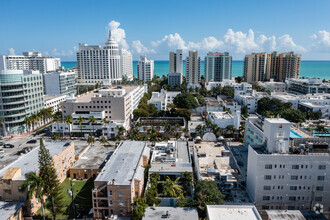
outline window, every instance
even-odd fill
[[[323,186],[317,186],[316,189],[316,191],[323,191]]]
[[[265,175],[264,178],[266,180],[271,180],[272,176],[271,178],[271,175]]]
[[[122,197],[123,196],[123,192],[121,191],[119,191],[119,196]]]
[[[113,202],[111,199],[109,202],[110,207],[111,205],[112,207]]]
[[[299,165],[292,165],[292,169],[299,169]]]
[[[270,200],[270,196],[263,196],[263,200],[265,201],[266,200]]]
[[[271,186],[264,186],[264,190],[271,190]]]
[[[297,190],[297,186],[290,186],[290,190]]]
[[[324,181],[325,177],[323,176],[319,176],[318,175],[317,180]]]
[[[122,210],[120,210],[120,215],[123,215],[124,213],[124,211]]]
[[[317,202],[321,202],[322,201],[322,197],[315,197],[315,201]]]
[[[265,169],[272,169],[272,164],[266,164],[265,167]]]
[[[120,200],[119,203],[120,206],[123,206],[123,200]]]
[[[318,169],[323,170],[327,169],[326,168],[326,165],[319,165]]]
[[[112,196],[112,191],[109,191],[109,196]]]
[[[291,176],[291,180],[298,180],[298,176]]]
[[[289,199],[289,201],[295,201],[296,199],[296,197],[294,196],[290,196]]]

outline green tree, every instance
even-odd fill
[[[147,201],[147,204],[150,206],[156,205],[157,206],[159,205],[161,201],[159,197],[158,199],[158,191],[157,187],[156,187],[150,186],[152,187],[148,187],[146,191],[144,196]]]
[[[157,111],[157,109],[155,105],[151,103],[150,102],[147,106],[147,110],[149,113],[150,114],[155,114]]]
[[[175,114],[178,116],[183,117],[187,120],[190,120],[191,115],[191,111],[188,109],[177,108],[176,110],[175,108]]]
[[[188,93],[183,93],[185,94],[180,94],[176,96],[173,100],[173,102],[178,108],[193,109],[198,107],[198,104],[194,96]]]
[[[34,196],[38,199],[41,204],[43,219],[45,220],[44,197],[43,189],[44,187],[44,182],[42,178],[38,176],[35,172],[30,172],[25,174],[25,180],[22,185],[22,189],[27,191],[27,200],[31,200],[33,197]]]
[[[40,149],[38,154],[39,170],[39,175],[41,179],[42,179],[44,183],[43,188],[43,192],[50,200],[50,202],[48,206],[52,215],[54,220],[56,219],[56,215],[61,214],[63,211],[63,196],[61,195],[60,186],[60,182],[59,182],[55,167],[54,166],[52,157],[49,152],[46,148],[43,142],[43,139],[40,139]]]
[[[214,181],[210,180],[198,180],[195,186],[194,200],[193,202],[195,206],[197,206],[199,212],[199,216],[203,218],[207,217],[206,216],[206,206],[209,205],[219,205],[223,204],[224,195],[221,192],[218,188],[217,184]]]
[[[71,138],[71,131],[70,126],[73,122],[73,119],[71,115],[68,115],[64,117],[64,122],[69,126],[69,130],[70,136]]]
[[[94,126],[97,122],[95,117],[94,116],[90,116],[88,119],[89,124],[92,125],[93,131],[93,136],[94,134],[95,130],[94,132]]]
[[[176,203],[177,207],[185,207],[187,205],[187,201],[183,194],[180,194],[178,199]]]
[[[95,143],[95,138],[91,136],[89,136],[87,140],[87,142],[89,145],[90,143],[93,148],[93,144]]]
[[[104,132],[106,129],[106,125],[110,122],[105,118],[103,118],[101,122],[102,124],[102,136],[104,136]]]
[[[77,118],[77,123],[79,124],[81,131],[81,135],[82,133],[82,125],[85,121],[85,119],[81,116],[79,116],[78,120]]]
[[[135,199],[134,197],[134,201],[132,205],[133,209],[132,214],[132,219],[135,220],[140,220],[144,217],[146,209],[148,206],[146,200],[147,199],[141,198],[136,197]]]
[[[100,138],[100,143],[103,144],[104,147],[105,145],[106,144],[108,143],[107,137],[106,139],[103,135],[101,139]]]
[[[134,119],[137,119],[141,117],[147,117],[149,116],[149,112],[143,109],[138,109],[140,108],[136,109],[133,111]]]
[[[182,175],[181,182],[182,180],[184,190],[185,190],[187,194],[190,192],[191,185],[193,181],[193,177],[191,173],[185,172]]]
[[[180,177],[173,181],[167,176],[167,177],[164,183],[163,193],[165,197],[177,197],[183,192],[182,188],[183,188],[182,186],[178,184],[178,182],[180,179]]]
[[[222,90],[222,94],[227,96],[234,97],[234,88],[230,86],[224,86]]]

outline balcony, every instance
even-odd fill
[[[19,106],[21,107],[16,107],[5,109],[1,109],[0,111],[6,112],[8,111],[23,110],[24,110],[28,107],[26,106]]]
[[[25,112],[24,113],[20,113],[9,115],[5,115],[1,117],[7,118],[11,117],[24,116],[29,114]]]
[[[0,103],[3,105],[12,105],[26,103],[29,101],[27,100],[22,100],[18,101],[5,103]]]

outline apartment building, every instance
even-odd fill
[[[39,71],[25,70],[0,70],[0,117],[4,119],[4,126],[0,126],[1,133],[15,134],[24,133],[26,130],[26,126],[24,120],[26,117],[39,112],[40,110],[44,108],[44,100],[43,93],[44,93],[42,76]],[[5,126],[6,130],[7,131],[2,131]]]
[[[240,125],[240,120],[241,116],[240,111],[238,111],[234,114],[231,114],[227,112],[208,112],[207,115],[208,120],[213,124],[215,124],[219,127],[223,129],[224,129],[228,126],[231,125],[236,129],[238,129]]]
[[[169,72],[172,73],[181,73],[182,76],[183,70],[183,64],[182,51],[181,49],[177,49],[176,52],[169,52]]]
[[[246,123],[244,140],[248,148],[247,169],[247,189],[252,200],[258,209],[263,210],[274,209],[305,210],[309,210],[320,204],[324,207],[324,213],[329,213],[330,200],[329,197],[330,193],[329,176],[329,169],[330,163],[329,156],[329,149],[330,139],[323,138],[290,138],[291,130],[291,123],[284,119],[280,118],[267,118],[263,120],[256,117],[249,117]]]
[[[229,80],[232,76],[232,56],[230,56],[228,52],[222,53],[214,52],[216,53],[210,52],[209,52],[205,58],[205,72],[204,74],[206,83],[207,82],[220,82],[224,80],[225,79]]]
[[[44,103],[45,101],[44,107],[45,109],[50,108],[52,108],[53,112],[56,112],[61,110],[61,103],[65,101],[67,97],[66,95],[62,95],[56,96],[45,95],[44,98]]]
[[[256,83],[259,81],[269,81],[272,77],[275,81],[284,82],[289,78],[299,78],[301,61],[301,54],[295,54],[292,52],[278,54],[276,51],[270,54],[266,53],[254,53],[245,56],[244,65],[244,78],[246,82],[251,83]]]
[[[169,73],[168,74],[168,85],[177,86],[179,86],[180,87],[183,81],[182,73],[175,73],[171,72]]]
[[[60,58],[56,58],[48,56],[44,56],[39,52],[23,52],[23,55],[7,55],[9,56],[0,55],[0,70],[31,70],[38,71],[41,73],[45,73],[58,70],[61,66],[61,62]]]
[[[225,109],[229,109],[232,113],[236,113],[237,111],[241,111],[241,105],[235,101],[235,100],[230,97],[221,95],[220,95],[216,97],[218,98],[217,99],[220,103]]]
[[[92,193],[93,211],[93,218],[102,218],[111,217],[112,215],[116,215],[120,217],[129,217],[132,210],[132,204],[135,197],[139,197],[142,196],[144,188],[144,168],[148,163],[150,155],[150,149],[145,142],[135,141],[122,141],[94,181],[94,188]]]
[[[274,79],[270,79],[270,81],[268,82],[259,82],[256,84],[262,88],[264,88],[271,92],[285,92],[286,90],[286,83],[282,82],[275,82]]]
[[[293,93],[300,94],[306,94],[325,93],[330,93],[330,83],[322,83],[324,82],[320,79],[313,78],[311,79],[298,79],[290,78],[285,81],[288,91]]]
[[[116,131],[111,129],[109,126],[102,123],[102,119],[107,119],[111,124],[116,123],[117,125],[124,126],[125,130],[129,128],[131,120],[133,116],[133,110],[136,109],[140,100],[147,91],[147,86],[115,86],[108,88],[99,89],[76,97],[67,98],[67,100],[62,103],[62,109],[64,116],[71,115],[75,121],[70,127],[64,124],[53,123],[52,128],[53,131],[62,131],[62,129],[67,129],[64,131],[69,132],[69,129],[74,132],[84,132],[94,130],[100,130],[104,127],[106,130],[104,135],[111,137],[115,134]],[[87,121],[91,115],[97,120],[97,124],[92,125]],[[80,126],[76,121],[81,115],[86,121]]]
[[[124,49],[119,49],[117,42],[113,39],[110,30],[108,39],[104,44],[103,48],[99,45],[79,44],[79,49],[77,53],[77,66],[78,76],[77,83],[84,85],[94,85],[97,83],[99,84],[110,85],[112,82],[121,81],[123,76],[128,79],[132,78],[132,56],[130,52]]]
[[[38,158],[39,146],[28,153],[21,156],[15,161],[0,170],[0,201],[7,201],[26,202],[26,191],[23,191],[21,187],[22,183],[26,180],[24,175],[30,172],[37,172],[39,169]],[[55,168],[56,169],[59,181],[62,182],[65,180],[68,171],[73,164],[75,160],[75,150],[73,142],[69,143],[61,142],[47,142],[46,140],[45,145],[46,149],[49,150],[50,155],[52,156]],[[26,212],[23,214],[26,216],[31,216],[31,214],[36,213],[40,207],[40,203],[34,198],[25,204],[26,208],[25,207]]]
[[[222,87],[227,86],[234,87],[234,86],[239,84],[237,82],[236,84],[235,77],[230,78],[232,79],[224,79],[220,82],[210,82],[206,81],[205,84],[205,88],[209,91],[213,89],[215,87],[221,86]]]
[[[142,57],[141,55],[137,65],[137,72],[138,78],[139,80],[143,80],[145,82],[150,81],[153,79],[154,75],[154,61],[152,60],[148,60],[146,56],[144,54]]]
[[[189,55],[190,56],[186,57],[186,80],[188,88],[193,88],[200,87],[200,64],[201,60],[199,56],[198,55],[198,51],[189,51]]]
[[[162,89],[161,92],[153,92],[150,100],[148,100],[148,104],[154,104],[156,107],[158,112],[159,111],[165,111],[167,107],[167,104],[172,104],[175,97],[179,94],[181,94],[181,92],[167,91]]]
[[[254,90],[251,91],[251,90],[244,91],[240,90],[235,90],[234,98],[235,100],[236,101],[242,105],[247,107],[248,109],[248,113],[256,113],[258,106],[258,101],[263,98],[269,96],[267,93],[263,92],[257,92]]]
[[[76,76],[75,72],[68,72],[58,71],[56,72],[51,72],[44,74],[43,73],[44,90],[44,94],[47,95],[75,95],[77,91],[76,90]]]

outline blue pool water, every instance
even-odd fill
[[[302,138],[302,136],[295,132],[296,131],[290,130],[290,138]]]

